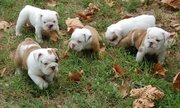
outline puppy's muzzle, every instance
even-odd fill
[[[53,66],[50,68],[54,71],[56,67],[57,66]]]
[[[152,47],[153,43],[154,42],[149,42],[149,47]]]
[[[53,24],[50,24],[48,27],[50,30],[53,26]]]

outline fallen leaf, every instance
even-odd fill
[[[1,72],[0,75],[0,77],[3,77],[5,72],[7,68],[5,67],[4,67]]]
[[[180,91],[180,73],[179,71],[173,79],[173,88],[178,91]]]
[[[167,44],[168,48],[170,48],[174,45],[176,44],[178,35],[176,32],[172,32],[171,34],[170,32],[170,38],[168,40],[168,46]]]
[[[84,71],[82,69],[81,71],[71,72],[69,74],[69,79],[73,80],[74,81],[80,81],[81,78],[84,73]]]
[[[112,0],[105,0],[106,4],[111,7],[114,5],[114,1]]]
[[[122,83],[118,88],[121,94],[122,98],[125,98],[129,93],[129,91],[130,85],[128,81],[123,81]]]
[[[10,28],[10,24],[8,22],[4,21],[0,21],[0,30],[2,30],[6,31]]]
[[[123,75],[125,72],[118,64],[113,64],[113,73],[116,75],[113,77],[117,78]]]
[[[155,74],[163,76],[165,76],[165,72],[167,71],[163,66],[158,63],[154,64],[153,65],[153,72],[155,72]]]
[[[100,48],[98,53],[100,58],[103,58],[105,55],[105,51],[106,47],[102,47]]]
[[[180,7],[180,0],[161,0],[161,2],[166,4],[174,8]]]
[[[94,15],[99,9],[95,4],[91,3],[89,3],[88,7],[83,11],[82,12],[78,12],[77,15],[81,17],[79,18],[85,19],[83,20],[88,20],[89,21],[93,19]]]
[[[150,100],[141,98],[137,98],[139,99],[135,99],[135,101],[133,103],[132,108],[150,108],[154,107],[154,102]]]
[[[125,17],[124,15],[122,19],[127,19],[135,16],[130,15],[126,15]]]
[[[58,39],[58,35],[56,31],[51,31],[49,34],[50,40],[54,41],[55,43]]]
[[[153,100],[157,100],[161,99],[164,95],[164,93],[159,90],[155,87],[153,87],[150,85],[144,87],[143,88],[133,89],[130,91],[130,96],[136,97],[139,99],[136,99],[133,103],[133,108],[150,108],[154,107],[154,103]]]
[[[47,6],[51,7],[55,7],[56,5],[56,0],[48,0]]]
[[[66,22],[67,27],[67,31],[71,33],[73,32],[75,28],[83,28],[84,26],[79,19],[79,17],[75,17],[77,18],[67,18],[65,22]]]

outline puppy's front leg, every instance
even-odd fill
[[[35,28],[35,32],[36,36],[35,37],[37,42],[39,43],[43,43],[41,30],[39,26],[36,26]]]
[[[38,85],[40,89],[44,89],[48,87],[48,83],[42,78],[39,76],[33,74],[29,74],[31,73],[29,69],[28,71],[28,74],[32,80],[37,84],[35,85]]]
[[[162,66],[163,65],[165,57],[165,51],[162,51],[158,56],[158,64],[159,62]]]
[[[144,55],[145,55],[144,52],[140,51],[139,50],[136,56],[136,60],[138,63],[143,61]]]

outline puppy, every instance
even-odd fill
[[[16,26],[16,35],[19,36],[21,35],[20,29],[21,29],[24,24],[25,26],[25,23],[30,23],[35,29],[36,38],[37,42],[41,43],[43,42],[42,37],[42,32],[44,31],[48,32],[52,31],[56,31],[59,35],[59,29],[57,17],[58,17],[58,13],[56,11],[46,10],[45,10],[28,5],[26,5],[21,11],[18,18]]]
[[[128,32],[135,29],[147,29],[149,27],[154,27],[155,25],[155,17],[151,15],[139,15],[141,16],[133,17],[128,19],[124,19],[115,24],[113,24],[108,27],[106,32],[105,33],[105,37],[110,44],[114,46],[118,44],[120,40],[126,36],[127,36]]]
[[[59,60],[58,56],[56,52],[57,49],[51,48],[41,48],[38,43],[37,43],[30,38],[26,38],[23,42],[21,42],[17,48],[15,55],[15,61],[14,61],[17,67],[16,72],[19,72],[23,68],[27,70],[28,70],[28,74],[30,78],[34,81],[35,84],[39,86],[40,89],[43,89],[48,87],[48,83],[45,81],[53,81],[54,74],[57,72],[58,72],[58,60]]]
[[[130,32],[129,32],[128,36],[123,39],[119,42],[119,46],[124,47],[135,46],[138,50],[136,57],[136,61],[139,62],[141,62],[146,54],[156,54],[158,57],[158,62],[161,64],[163,64],[165,56],[165,51],[167,47],[169,36],[170,38],[170,33],[160,28],[156,27],[151,27],[146,30],[134,30]]]
[[[81,51],[85,49],[92,49],[93,51],[98,52],[100,48],[100,44],[99,41],[100,37],[96,29],[90,26],[87,26],[87,25],[83,28],[76,28],[72,34],[70,40],[69,44],[70,48],[74,50],[79,52],[80,51]]]

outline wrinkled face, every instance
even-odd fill
[[[54,11],[50,11],[46,10],[48,11],[44,13],[41,15],[41,18],[43,30],[48,31],[56,30],[58,26],[57,13]]]
[[[145,40],[145,46],[148,48],[156,50],[160,50],[160,48],[164,46],[166,41],[167,41],[168,38],[170,34],[167,32],[161,29],[154,27],[152,28],[147,30],[147,34]]]
[[[117,45],[120,40],[122,36],[121,35],[121,30],[116,24],[112,24],[112,25],[108,27],[106,32],[105,33],[105,37],[110,44],[114,46],[115,45]]]
[[[84,49],[87,45],[87,44],[91,42],[92,40],[91,32],[87,29],[77,29],[79,28],[75,29],[76,30],[72,33],[69,44],[69,47],[74,50],[79,52],[80,51]]]
[[[49,74],[58,72],[58,65],[59,59],[55,49],[51,48],[46,48],[48,49],[44,49],[36,55],[36,57],[39,62],[40,67],[42,72],[46,75],[51,75]]]

